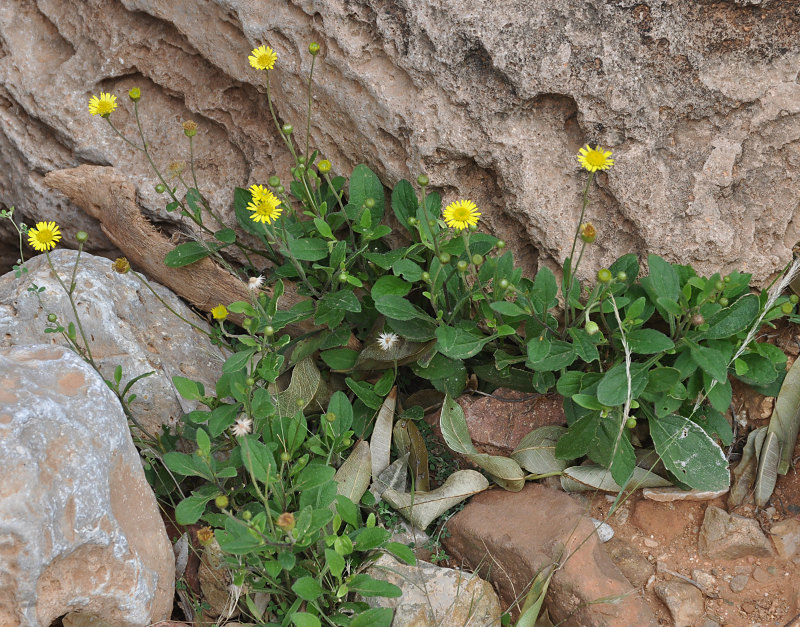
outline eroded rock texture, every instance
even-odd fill
[[[271,78],[280,120],[303,127],[310,40],[323,44],[314,79],[316,112],[312,126],[312,141],[342,174],[361,161],[373,167],[388,186],[425,170],[447,201],[470,196],[481,206],[485,225],[511,242],[530,272],[539,252],[548,263],[568,255],[585,175],[576,165],[575,152],[586,141],[613,149],[617,165],[599,180],[587,213],[602,235],[588,253],[586,271],[627,252],[657,252],[674,261],[695,263],[703,273],[741,268],[763,280],[789,260],[791,246],[800,238],[800,223],[795,218],[800,181],[798,176],[800,17],[792,0],[736,1],[589,0],[552,2],[461,0],[199,0],[5,0],[0,11],[0,203],[18,206],[25,220],[54,219],[89,231],[97,252],[111,247],[91,221],[40,182],[45,171],[88,163],[114,165],[126,171],[139,186],[143,208],[166,219],[143,157],[117,139],[103,121],[87,114],[87,97],[104,89],[118,95],[122,105],[112,118],[126,134],[136,130],[126,92],[134,84],[143,88],[143,118],[159,165],[187,155],[179,121],[191,117],[201,124],[196,143],[197,174],[211,202],[228,209],[232,186],[261,182],[274,172],[287,176],[287,161],[265,106],[266,75],[249,67],[246,56],[253,46],[268,42],[280,58]],[[2,225],[7,241],[14,233]]]
[[[0,466],[4,470],[0,488],[0,625],[47,627],[57,618],[72,612],[101,619],[117,627],[144,627],[169,616],[174,590],[174,556],[152,491],[146,481],[138,452],[133,445],[121,407],[101,378],[73,352],[59,346],[35,345],[0,349]]]

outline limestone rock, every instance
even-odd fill
[[[800,547],[800,521],[796,518],[790,518],[774,524],[770,530],[770,535],[777,551],[778,555],[783,559],[792,559]]]
[[[761,530],[756,520],[729,514],[720,508],[709,505],[706,510],[698,540],[698,546],[701,554],[711,559],[735,559],[748,556],[765,557],[772,555],[772,549],[769,541]]]
[[[385,580],[398,586],[404,591],[402,597],[395,598],[373,597],[366,599],[373,607],[391,607],[395,609],[392,627],[426,627],[433,624],[439,627],[460,627],[464,625],[500,625],[501,608],[497,596],[490,584],[477,575],[439,566],[418,560],[417,565],[411,566],[400,562],[388,555],[382,555],[368,571],[373,577]]]
[[[218,348],[213,346],[206,335],[194,329],[168,311],[152,292],[131,274],[121,275],[112,271],[110,260],[83,253],[79,261],[74,298],[93,356],[105,378],[112,379],[117,364],[122,366],[124,383],[135,376],[151,371],[157,372],[137,382],[129,392],[138,395],[130,407],[137,420],[152,434],[164,424],[175,425],[185,409],[190,410],[194,405],[180,398],[172,384],[172,376],[178,375],[202,382],[212,393],[224,359]],[[48,313],[55,313],[64,327],[75,318],[68,300],[52,272],[43,254],[25,262],[29,272],[18,280],[12,272],[0,277],[0,347],[51,342],[66,346],[65,340],[58,333],[44,334]],[[208,329],[207,324],[199,318],[173,294],[157,284],[151,284],[159,296],[175,311],[201,328]],[[63,281],[68,285],[77,252],[57,248],[49,254]],[[33,284],[46,289],[39,294],[45,309],[28,289]]]
[[[685,582],[671,581],[670,582],[660,583],[655,586],[655,592],[668,608],[672,617],[674,627],[692,627],[704,615],[704,605],[702,592],[694,586]]]
[[[174,587],[174,559],[155,498],[143,474],[141,460],[131,440],[126,420],[115,397],[95,371],[68,349],[57,346],[40,345],[0,349],[0,465],[4,473],[0,493],[0,624],[48,627],[57,617],[74,612],[108,622],[116,627],[141,627],[170,616]]]
[[[800,163],[794,146],[800,130],[796,69],[800,54],[800,25],[791,2],[735,2],[587,1],[582,3],[461,0],[426,2],[367,0],[294,0],[268,4],[251,0],[210,0],[201,6],[178,0],[21,0],[0,5],[0,96],[6,104],[0,111],[0,205],[17,205],[24,220],[51,219],[88,231],[101,252],[112,248],[94,223],[41,183],[42,173],[87,162],[117,166],[136,178],[145,210],[168,220],[144,157],[119,140],[104,121],[87,113],[87,98],[103,89],[121,98],[113,119],[122,132],[134,137],[135,125],[126,91],[136,85],[143,91],[140,107],[155,161],[162,167],[188,153],[179,121],[193,117],[201,127],[195,139],[196,170],[207,198],[230,220],[231,187],[264,182],[273,172],[287,176],[287,158],[265,106],[265,74],[248,67],[247,53],[264,42],[278,51],[278,64],[269,74],[280,120],[301,128],[305,119],[308,42],[318,40],[322,46],[314,74],[316,108],[311,127],[312,142],[341,174],[364,161],[389,185],[425,170],[447,201],[470,197],[482,208],[482,222],[514,247],[529,272],[540,255],[552,265],[569,252],[586,174],[578,170],[575,153],[587,141],[613,149],[617,165],[601,176],[586,213],[601,235],[583,258],[586,276],[622,253],[650,251],[682,263],[694,263],[702,274],[739,268],[761,281],[785,264],[800,233],[794,199],[800,195]],[[9,247],[17,237],[7,225],[0,226]]]
[[[509,606],[520,597],[539,571],[550,566],[564,555],[569,557],[553,576],[545,603],[553,622],[569,627],[626,627],[632,624],[649,627],[657,624],[653,615],[622,574],[606,555],[598,541],[591,521],[567,494],[535,484],[529,484],[518,494],[495,489],[473,497],[466,507],[446,524],[451,536],[443,540],[449,555],[475,568],[494,583],[504,606]],[[599,599],[614,599],[605,604]]]

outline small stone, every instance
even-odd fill
[[[594,524],[599,540],[604,543],[608,542],[614,536],[614,532],[613,528],[609,525],[595,518],[591,518],[593,524]]]
[[[737,575],[731,579],[730,586],[731,590],[736,593],[739,593],[743,591],[749,581],[749,575]]]
[[[692,579],[702,586],[704,590],[709,590],[716,585],[716,578],[710,574],[702,570],[698,569],[692,569]]]
[[[704,613],[704,604],[702,592],[692,585],[687,583],[676,581],[672,581],[655,585],[655,592],[667,607],[672,617],[675,627],[692,627]]]
[[[613,521],[620,525],[625,525],[629,519],[630,513],[630,509],[625,507],[617,509],[613,516]]]
[[[756,566],[753,571],[752,578],[760,583],[764,583],[768,581],[772,578],[770,574],[764,569],[759,566]]]
[[[709,505],[706,510],[698,541],[698,545],[701,555],[713,559],[736,559],[749,556],[767,557],[772,554],[771,545],[755,520],[729,514],[720,508]]]
[[[612,538],[604,547],[608,555],[634,587],[640,587],[646,584],[648,579],[653,573],[653,568],[646,558],[639,553],[635,548],[618,538]]]
[[[643,542],[648,548],[655,548],[659,546],[659,542],[655,540],[650,538],[645,538]]]
[[[702,623],[700,623],[700,627],[721,627],[721,623],[715,620],[708,617],[705,617]]]
[[[790,518],[772,525],[770,533],[773,543],[779,556],[783,559],[792,559],[800,546],[800,521],[795,518]]]

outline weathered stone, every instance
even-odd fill
[[[558,396],[544,396],[540,395],[530,398],[530,394],[499,387],[491,396],[478,396],[462,395],[456,400],[464,411],[466,423],[473,443],[480,452],[496,455],[510,456],[523,437],[536,428],[549,425],[566,425],[562,405],[563,399]],[[439,412],[425,418],[439,434]]]
[[[538,572],[564,560],[552,578],[545,603],[553,622],[569,627],[652,626],[657,624],[653,615],[622,574],[604,552],[597,539],[593,523],[567,494],[535,484],[529,484],[518,494],[495,489],[477,495],[446,524],[451,535],[443,541],[449,554],[476,569],[494,583],[504,605],[509,606],[521,597]]]
[[[639,588],[645,585],[650,577],[654,572],[653,566],[645,557],[629,544],[618,537],[616,537],[605,543],[604,548],[609,557],[625,576],[633,586]]]
[[[5,474],[0,489],[0,625],[47,627],[59,616],[73,612],[105,621],[117,627],[141,627],[170,616],[174,587],[174,558],[154,496],[146,480],[121,407],[104,382],[84,361],[64,347],[42,345],[0,349],[0,466]]]
[[[701,554],[711,559],[735,559],[748,556],[765,557],[772,555],[772,549],[769,541],[760,529],[757,521],[728,513],[717,507],[709,505],[706,510],[698,541],[698,546]]]
[[[587,141],[614,149],[615,167],[600,176],[586,215],[601,232],[597,244],[587,248],[583,263],[586,275],[622,253],[651,251],[683,263],[695,263],[703,274],[738,267],[762,281],[789,259],[800,229],[791,199],[800,195],[795,139],[800,135],[796,74],[800,26],[791,3],[703,2],[546,2],[452,0],[430,3],[374,0],[296,1],[264,5],[253,0],[211,0],[197,8],[174,0],[17,0],[0,6],[0,95],[8,105],[0,110],[0,204],[16,204],[24,221],[57,219],[89,231],[98,250],[110,249],[96,225],[40,183],[42,172],[88,162],[114,164],[137,179],[146,211],[166,217],[144,157],[117,138],[105,122],[87,112],[88,95],[106,90],[121,98],[112,118],[127,136],[136,137],[127,89],[138,85],[143,91],[140,107],[152,152],[160,166],[187,155],[179,121],[193,117],[201,126],[194,143],[197,172],[206,195],[228,217],[232,186],[264,181],[272,173],[288,174],[287,159],[265,105],[266,74],[248,66],[247,53],[265,41],[278,51],[278,64],[269,74],[279,116],[299,129],[305,119],[309,41],[322,43],[314,75],[316,107],[311,126],[312,143],[345,174],[358,162],[368,162],[388,185],[426,170],[447,201],[471,196],[482,209],[481,221],[513,245],[530,271],[539,252],[551,263],[569,253],[586,175],[578,170],[575,153]],[[9,244],[17,239],[10,227],[0,225]]]
[[[740,574],[733,577],[731,580],[729,585],[731,590],[735,593],[740,593],[745,589],[750,578],[749,575],[744,574]]]
[[[79,261],[74,296],[78,312],[94,359],[105,378],[112,379],[117,365],[123,366],[123,385],[133,377],[152,371],[157,373],[140,380],[128,391],[137,395],[130,408],[139,423],[152,433],[157,432],[163,424],[175,425],[183,413],[195,407],[195,403],[181,399],[172,384],[172,377],[178,375],[202,382],[212,392],[224,359],[217,347],[213,346],[206,335],[177,318],[151,291],[131,274],[122,275],[112,271],[110,260],[83,253]],[[25,262],[29,272],[18,280],[12,272],[0,277],[0,347],[50,342],[65,345],[67,341],[58,333],[45,334],[48,313],[55,313],[64,328],[75,318],[68,299],[51,270],[43,254]],[[156,293],[175,311],[201,329],[208,329],[208,325],[198,317],[173,294],[158,284],[151,284]],[[76,251],[56,249],[49,255],[62,280],[69,283],[76,256]],[[27,291],[34,284],[46,289],[37,296]],[[83,345],[82,338],[78,334],[78,342]]]
[[[365,599],[374,607],[390,607],[395,609],[392,627],[427,627],[432,624],[441,627],[460,627],[464,625],[500,625],[501,608],[496,594],[489,583],[477,575],[453,569],[440,567],[420,560],[416,566],[409,566],[387,555],[382,555],[370,569],[369,574],[394,584],[403,589],[403,596],[398,598],[372,597]]]
[[[655,586],[655,592],[668,608],[672,618],[674,627],[692,627],[704,615],[704,604],[702,592],[689,583],[675,581],[660,583]]]
[[[770,535],[777,551],[778,555],[783,559],[792,559],[800,546],[800,521],[796,518],[792,518],[775,523],[770,530]]]

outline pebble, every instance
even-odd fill
[[[743,591],[749,581],[749,575],[741,574],[742,575],[737,575],[731,579],[730,584],[729,584],[732,591],[736,593],[739,593]]]
[[[659,546],[659,544],[656,540],[649,538],[645,538],[643,542],[644,542],[645,546],[649,547],[650,548],[654,548]]]
[[[716,579],[710,574],[702,570],[698,569],[693,569],[691,578],[703,587],[704,591],[709,589],[713,587],[716,583]]]
[[[764,583],[770,580],[772,576],[768,572],[759,566],[754,568],[752,575],[754,580],[758,581],[760,583]]]

